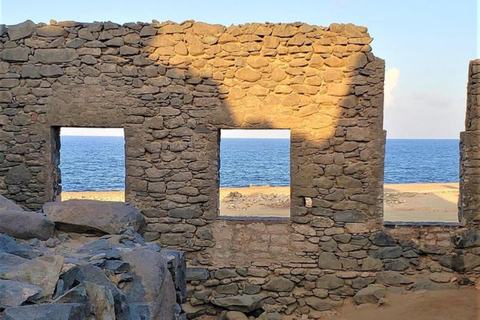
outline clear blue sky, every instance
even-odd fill
[[[1,23],[14,24],[30,19],[36,22],[49,22],[49,20],[104,21],[110,20],[120,23],[135,21],[149,22],[153,19],[161,21],[169,20],[180,22],[190,19],[226,25],[253,22],[293,22],[300,21],[312,24],[328,26],[331,22],[350,23],[367,26],[371,35],[375,39],[372,45],[374,54],[386,60],[388,77],[385,113],[385,127],[389,138],[457,138],[464,125],[467,72],[468,61],[479,57],[477,18],[480,14],[477,0],[407,0],[403,1],[381,0],[253,1],[220,1],[216,0],[188,1],[119,0],[115,1],[92,0],[74,1],[2,0],[1,5]]]

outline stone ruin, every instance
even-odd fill
[[[245,314],[260,319],[315,319],[353,297],[357,303],[376,302],[389,290],[404,291],[455,287],[474,283],[480,275],[480,252],[478,172],[480,136],[477,128],[480,106],[480,60],[471,62],[467,112],[466,130],[461,136],[461,162],[459,224],[391,225],[383,221],[383,171],[386,133],[383,129],[384,61],[373,55],[367,28],[342,23],[323,27],[302,24],[249,24],[227,27],[191,21],[181,23],[80,23],[70,21],[38,25],[28,21],[18,25],[0,28],[0,193],[29,210],[41,210],[45,203],[56,200],[61,191],[59,168],[59,128],[64,127],[112,127],[125,129],[126,157],[126,201],[141,211],[146,222],[145,239],[185,253],[187,290],[182,308],[189,320],[206,315],[247,320]],[[291,219],[229,219],[219,216],[219,129],[291,129]],[[57,221],[58,227],[69,223]]]

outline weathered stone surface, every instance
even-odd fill
[[[3,320],[78,320],[87,319],[88,313],[88,307],[82,304],[70,303],[59,304],[53,303],[44,304],[36,305],[15,307],[6,309],[3,314]]]
[[[364,288],[357,292],[353,298],[357,305],[358,304],[373,303],[377,304],[380,299],[385,297],[386,295],[386,290],[385,286],[376,284],[372,284]]]
[[[335,275],[327,274],[329,275],[324,275],[320,277],[319,278],[316,282],[316,286],[317,288],[326,289],[332,290],[343,286],[344,285],[344,281],[336,276]]]
[[[254,82],[259,80],[260,78],[261,80],[261,73],[249,68],[241,68],[243,69],[239,69],[235,74],[235,75],[238,79],[243,80],[249,82]]]
[[[40,287],[15,281],[5,280],[0,280],[0,309],[19,306],[26,301],[30,300],[34,300],[40,297],[41,289]]]
[[[200,268],[190,267],[186,269],[186,280],[189,281],[207,280],[209,277],[209,273],[207,269],[203,268]]]
[[[480,246],[480,232],[475,230],[469,230],[467,231],[462,233],[456,236],[453,240],[457,248],[463,249],[465,248],[469,248],[476,247]]]
[[[53,256],[47,256],[41,257],[25,262],[24,263],[14,267],[10,267],[0,272],[0,279],[12,280],[35,285],[41,288],[41,297],[51,297],[53,294],[65,259],[61,256],[55,255]]]
[[[262,307],[262,302],[268,297],[261,294],[256,295],[240,295],[228,297],[218,298],[214,298],[212,301],[213,304],[220,307],[225,308],[232,311],[249,312],[253,311]]]
[[[138,232],[143,232],[145,227],[145,221],[141,213],[135,208],[127,203],[89,200],[70,200],[62,202],[54,202],[45,204],[43,210],[49,219],[55,222],[57,229],[73,232],[91,232],[115,234],[122,228],[131,227]]]
[[[237,311],[230,311],[225,314],[225,319],[228,320],[248,320],[248,318],[244,313]]]
[[[471,270],[480,265],[480,256],[468,253],[464,254],[456,255],[446,255],[442,257],[439,261],[440,264],[445,267],[453,270],[459,272],[463,272]]]
[[[397,272],[393,271],[384,271],[386,272],[381,272],[377,273],[376,278],[379,283],[389,286],[399,286],[403,284],[409,284],[414,282],[414,281],[408,278]]]
[[[339,260],[335,255],[334,253],[326,252],[322,252],[319,256],[318,264],[320,268],[327,269],[331,269],[338,270],[342,268],[341,262]]]
[[[44,253],[35,250],[27,245],[21,245],[16,243],[14,239],[7,235],[0,233],[0,254],[5,253],[15,255],[27,259],[32,259],[38,257]]]
[[[4,197],[5,196],[0,195],[0,212],[2,212],[8,210],[23,211],[23,208],[12,201]]]
[[[391,236],[384,232],[379,232],[381,233],[377,233],[371,236],[371,239],[372,243],[378,246],[393,246],[395,243],[395,239]]]
[[[149,249],[137,249],[122,254],[122,260],[131,265],[130,272],[133,277],[133,281],[126,284],[124,291],[128,299],[135,302],[149,303],[150,317],[153,319],[174,319],[174,309],[176,302],[175,288],[171,274],[168,270],[167,261],[160,253]]]
[[[277,277],[269,280],[265,286],[265,290],[271,291],[282,292],[288,292],[292,291],[295,285],[291,280],[286,279],[282,277]]]
[[[32,35],[34,31],[36,26],[34,22],[30,20],[25,21],[25,22],[14,25],[10,25],[7,30],[10,40],[13,41],[21,39],[28,37]]]
[[[338,301],[327,298],[324,299],[316,297],[306,297],[305,300],[306,304],[316,310],[321,311],[325,311],[329,310],[342,306],[343,302],[342,300],[338,300]]]
[[[0,212],[0,232],[12,236],[16,238],[25,239],[37,238],[41,240],[46,240],[54,236],[55,226],[53,222],[42,215],[38,214],[38,213],[15,210],[4,210]]]
[[[48,64],[57,63],[65,63],[79,58],[79,56],[76,51],[77,50],[66,48],[68,49],[39,49],[35,50],[34,56],[39,62]]]
[[[30,53],[30,49],[25,47],[17,47],[15,48],[7,48],[2,50],[1,55],[1,60],[5,61],[14,62],[24,62],[28,61],[28,58]]]
[[[43,26],[45,27],[38,28],[36,31],[37,35],[44,37],[59,37],[63,36],[67,33],[64,28],[57,26]]]

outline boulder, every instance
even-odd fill
[[[41,297],[50,297],[53,295],[64,261],[63,257],[58,255],[51,256],[45,256],[27,261],[17,266],[8,267],[0,273],[0,279],[12,280],[35,285],[42,289]]]
[[[343,280],[332,274],[328,274],[322,276],[318,278],[316,282],[316,286],[317,288],[333,290],[334,289],[342,287],[344,284],[344,280]]]
[[[131,227],[138,232],[143,233],[146,224],[141,212],[128,203],[104,201],[86,200],[70,200],[62,202],[52,202],[44,205],[43,210],[49,219],[55,222],[57,228],[62,231],[82,233],[83,232],[90,232],[104,234],[117,234],[121,228]]]
[[[174,314],[176,303],[176,299],[175,286],[171,274],[168,269],[168,260],[163,257],[159,252],[146,248],[139,248],[131,251],[122,253],[122,260],[130,265],[130,273],[133,277],[133,281],[127,283],[123,289],[126,295],[128,300],[137,303],[148,303],[150,312],[150,319],[174,319]]]
[[[0,196],[0,212],[7,210],[23,211],[23,208],[21,207],[11,200],[8,199],[1,195]]]
[[[262,303],[269,297],[261,294],[257,294],[255,295],[240,295],[228,297],[223,297],[215,298],[211,301],[214,305],[233,311],[238,311],[247,313],[253,311],[262,307]]]
[[[163,250],[159,253],[167,260],[168,269],[172,275],[175,287],[177,294],[177,298],[179,302],[185,302],[187,296],[186,281],[186,260],[184,255],[182,252],[174,250]]]
[[[16,281],[4,280],[0,280],[0,309],[19,306],[26,301],[30,300],[34,300],[40,297],[41,288],[37,286],[23,283]]]
[[[5,210],[0,212],[0,232],[12,236],[16,238],[25,239],[37,238],[41,240],[46,240],[54,236],[55,226],[53,222],[42,215],[34,212],[29,212],[17,210]]]
[[[49,303],[47,304],[33,305],[8,308],[4,311],[2,320],[80,320],[87,319],[88,313],[88,306],[83,304],[73,303],[58,304],[56,303]]]
[[[353,298],[356,303],[357,304],[374,303],[378,303],[378,301],[386,296],[386,290],[385,286],[377,284],[372,284],[362,289],[355,294],[354,298]]]

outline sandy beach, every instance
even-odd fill
[[[384,221],[421,221],[444,222],[457,222],[458,183],[430,183],[428,184],[386,184],[384,188],[385,210]],[[225,216],[245,216],[268,217],[274,216],[288,218],[290,214],[290,187],[285,187],[256,186],[244,188],[224,188],[220,189],[221,214]],[[94,191],[90,192],[62,192],[62,200],[75,199],[91,199],[109,201],[124,201],[124,191]]]

